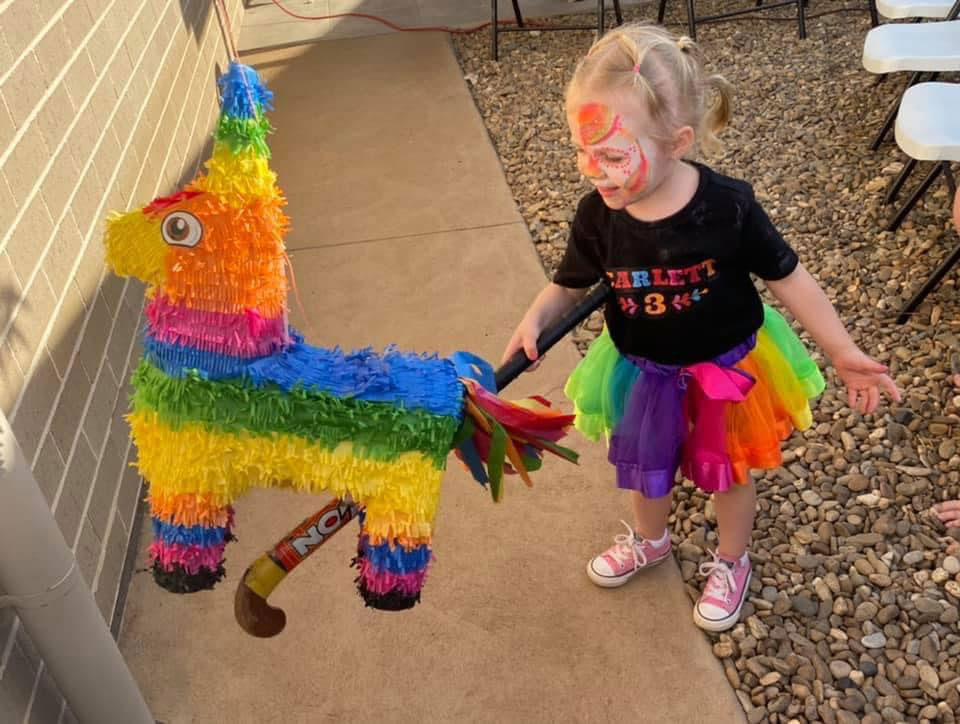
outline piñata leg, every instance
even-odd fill
[[[359,515],[361,526],[357,557],[353,562],[360,572],[356,580],[359,592],[368,607],[383,610],[403,610],[411,608],[418,602],[432,555],[429,537],[414,539],[400,536],[387,538],[371,535],[370,531],[379,529],[365,512]]]
[[[149,551],[155,581],[164,589],[177,593],[190,593],[213,588],[225,575],[224,554],[226,544],[232,540],[233,510],[231,505],[217,505],[210,497],[191,494],[182,494],[171,496],[149,496],[154,539]]]

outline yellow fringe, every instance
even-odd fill
[[[197,178],[192,185],[199,189],[215,194],[225,203],[231,206],[240,207],[248,204],[251,196],[259,197],[266,201],[273,198],[280,198],[281,194],[276,184],[276,174],[269,168],[268,161],[254,151],[252,147],[234,153],[228,144],[219,143],[215,146],[213,155],[205,164],[209,174]]]
[[[124,214],[113,212],[108,215],[105,234],[106,262],[114,273],[122,277],[133,277],[141,280],[150,285],[157,285],[163,282],[164,262],[168,248],[163,239],[160,229],[162,217],[151,218],[138,210]]]
[[[128,417],[139,452],[138,468],[150,484],[150,495],[157,500],[190,493],[205,497],[209,503],[224,507],[253,487],[291,487],[301,491],[315,493],[326,490],[338,497],[349,496],[367,509],[366,530],[376,538],[430,539],[439,496],[442,473],[429,458],[418,452],[406,453],[389,462],[354,457],[351,443],[344,443],[331,451],[300,437],[280,434],[269,436],[229,435],[211,431],[196,423],[185,423],[175,430],[163,423],[153,411],[137,411]]]

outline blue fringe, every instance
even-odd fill
[[[175,343],[165,343],[145,334],[144,354],[148,361],[171,377],[182,378],[192,373],[209,380],[243,379],[257,386],[275,385],[289,392],[302,389],[326,393],[341,398],[392,404],[411,410],[423,410],[432,414],[462,419],[464,390],[452,361],[442,358],[400,353],[389,347],[382,356],[369,349],[346,353],[340,350],[315,347],[301,342],[302,337],[291,330],[295,342],[288,350],[267,357],[246,359],[202,351]]]
[[[152,519],[154,539],[169,545],[177,544],[182,545],[194,545],[202,547],[209,547],[225,543],[228,538],[228,528],[218,527],[194,526],[181,526],[169,524],[156,519]]]
[[[353,398],[365,401],[395,404],[406,409],[420,409],[433,414],[462,418],[464,389],[451,362],[440,357],[401,353],[390,347],[381,355],[368,348],[347,353],[339,349],[327,349],[300,343],[285,351],[248,364],[247,375],[257,385],[274,384],[288,391],[303,388],[327,393],[340,398]]]
[[[424,545],[408,551],[402,547],[385,544],[370,546],[368,536],[362,535],[360,544],[362,556],[369,561],[372,567],[377,571],[386,571],[393,574],[402,574],[417,573],[425,569],[430,562],[431,550],[429,546]]]
[[[144,355],[148,361],[171,377],[182,378],[193,372],[205,379],[217,380],[243,377],[252,360],[202,351],[175,343],[164,343],[148,334],[144,336]]]
[[[228,116],[240,119],[252,119],[256,118],[265,111],[272,110],[273,93],[264,86],[255,69],[237,62],[231,62],[227,73],[221,76],[219,80],[219,85],[222,98],[221,113]]]

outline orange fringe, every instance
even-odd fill
[[[287,291],[283,237],[289,225],[289,219],[283,212],[284,199],[280,197],[265,200],[255,199],[242,209],[226,205],[214,195],[203,193],[176,204],[176,209],[190,212],[200,220],[204,228],[203,242],[193,248],[171,248],[165,259],[165,272],[162,284],[163,292],[173,303],[182,302],[196,310],[237,314],[255,308],[264,318],[280,317],[286,305]],[[198,190],[192,186],[187,186],[188,190]]]

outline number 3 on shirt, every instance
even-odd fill
[[[668,310],[664,303],[665,299],[663,295],[658,293],[651,293],[646,296],[644,300],[645,304],[645,312],[649,315],[662,315]]]

